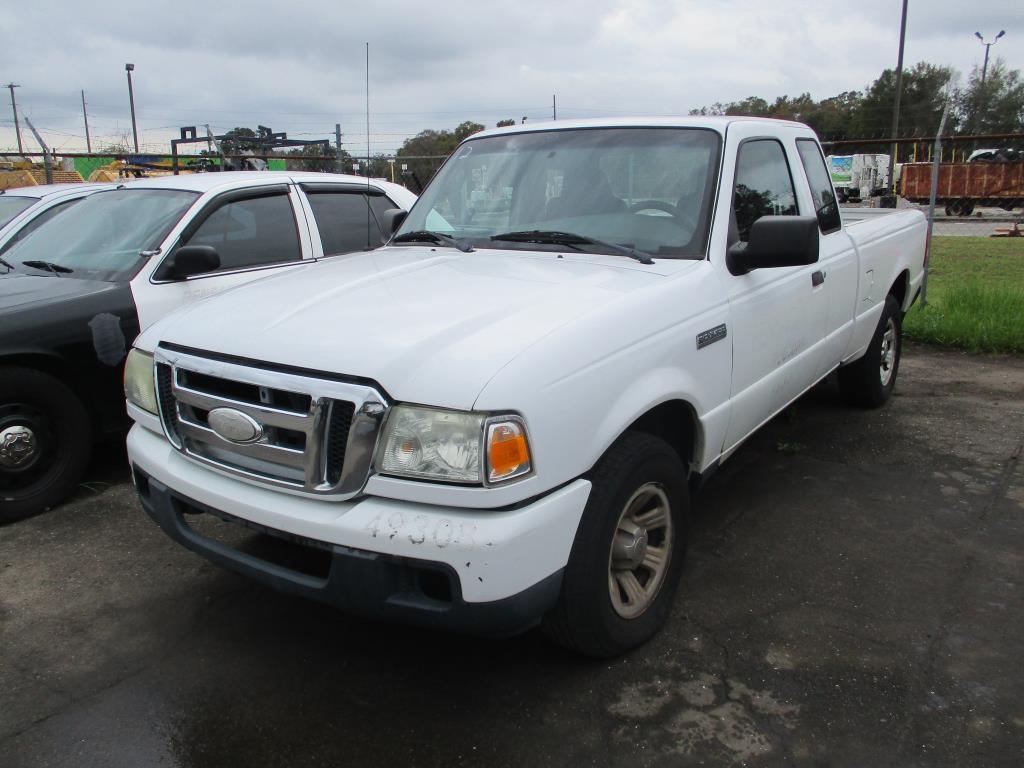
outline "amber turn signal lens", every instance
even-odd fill
[[[489,425],[488,434],[488,481],[493,482],[511,479],[528,473],[531,468],[530,452],[523,425],[517,420],[495,422]]]

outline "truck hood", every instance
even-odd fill
[[[666,275],[693,268],[696,262],[662,260],[648,267],[622,257],[547,252],[478,250],[467,254],[448,248],[392,247],[350,256],[339,256],[234,289],[158,322],[141,337],[139,346],[151,350],[159,341],[261,361],[374,379],[396,400],[468,409],[488,381],[517,354],[577,318],[664,279]],[[580,339],[581,344],[600,342],[593,339]]]

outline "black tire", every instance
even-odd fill
[[[559,601],[544,619],[541,627],[554,642],[583,654],[598,658],[615,656],[644,643],[662,628],[670,612],[683,566],[689,514],[689,496],[685,468],[678,455],[664,440],[646,433],[628,431],[603,456],[590,475],[593,487],[579,526],[565,571]],[[612,571],[612,546],[628,503],[638,492],[659,492],[658,498],[667,499],[670,523],[661,530],[660,546],[669,553],[659,583],[643,582],[651,588],[650,601],[636,617],[623,618],[620,592],[620,608],[614,607],[610,589],[615,580]]]
[[[844,397],[850,404],[867,408],[877,408],[884,404],[890,397],[896,382],[902,349],[902,315],[900,305],[894,296],[889,295],[886,299],[882,314],[867,351],[860,359],[839,369],[838,373],[840,389]],[[892,354],[887,366],[883,369],[883,356],[888,357],[887,352],[891,348]],[[891,338],[886,340],[887,330],[892,330]]]
[[[93,430],[90,418],[79,398],[64,384],[48,374],[28,368],[11,367],[0,369],[0,438],[7,442],[6,451],[0,454],[0,523],[11,522],[43,511],[62,501],[74,488],[85,472],[91,452]],[[15,458],[16,451],[21,455],[20,461]],[[30,429],[31,439],[24,432]]]

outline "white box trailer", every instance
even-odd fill
[[[854,154],[852,155],[829,155],[827,160],[831,177],[840,201],[857,200],[870,196],[888,188],[888,167],[890,156],[886,154]]]

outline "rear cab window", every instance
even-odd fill
[[[820,230],[824,235],[840,230],[842,226],[839,208],[828,171],[818,143],[811,139],[797,139],[797,148],[809,185]]]

